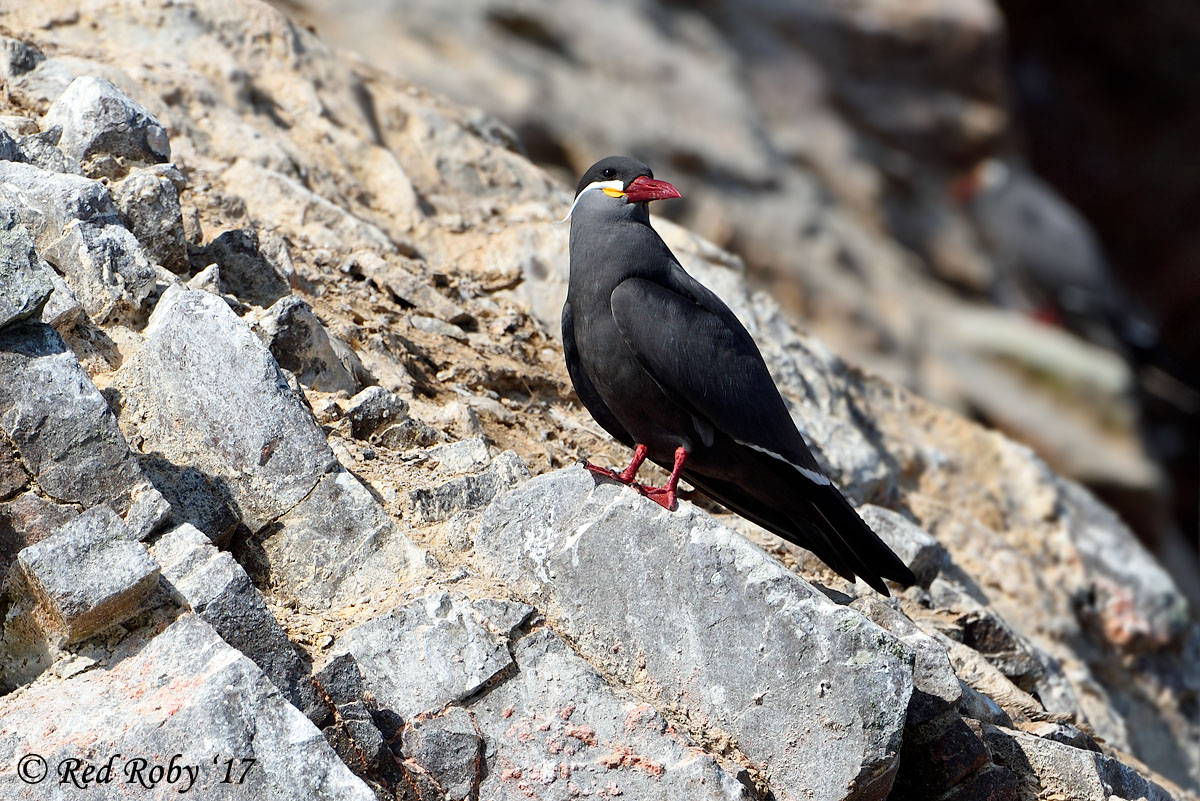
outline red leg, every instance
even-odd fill
[[[661,488],[647,487],[640,488],[646,496],[668,510],[673,510],[676,504],[677,496],[677,486],[688,452],[683,446],[678,446],[675,451],[674,465],[666,486]]]
[[[636,485],[635,481],[636,475],[641,465],[645,461],[648,451],[646,446],[639,443],[636,447],[633,457],[628,467],[619,474],[612,470],[592,464],[585,460],[584,466],[595,473],[620,482],[626,485]]]

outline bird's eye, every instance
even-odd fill
[[[615,176],[615,170],[611,168],[607,168],[602,171],[602,176],[606,179],[613,179]]]

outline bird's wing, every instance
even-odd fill
[[[871,530],[821,471],[799,434],[751,337],[721,301],[681,288],[691,297],[649,280],[634,278],[622,282],[612,294],[612,312],[624,339],[639,362],[673,401],[751,450],[766,468],[755,472],[756,480],[776,501],[764,502],[759,493],[732,481],[684,472],[693,484],[733,510],[781,536],[813,551],[843,577],[861,576],[881,593],[888,594],[880,575],[909,585],[915,581],[911,572]],[[786,463],[797,471],[778,473],[778,466]],[[770,476],[785,477],[781,486]]]
[[[798,432],[752,338],[734,315],[715,298],[684,294],[650,280],[635,277],[621,282],[611,295],[612,313],[624,340],[640,364],[672,400],[745,446],[768,452],[820,476],[821,471]],[[716,310],[707,307],[718,303]]]
[[[566,302],[563,307],[561,323],[565,360],[569,376],[582,403],[600,425],[617,440],[630,447],[634,445],[633,438],[617,420],[600,396],[583,367],[579,357],[575,339],[573,312],[570,302]]]

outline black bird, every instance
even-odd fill
[[[654,180],[650,168],[631,158],[609,157],[593,165],[581,178],[571,213],[569,290],[562,317],[562,332],[568,373],[583,404],[607,433],[635,451],[630,465],[621,474],[588,463],[588,469],[634,487],[669,510],[674,508],[679,477],[730,509],[788,541],[808,548],[848,581],[859,575],[878,592],[889,595],[883,577],[908,585],[915,582],[912,572],[870,529],[821,470],[794,423],[750,334],[717,296],[689,275],[650,225],[648,202],[681,196],[669,182]],[[672,472],[665,488],[644,487],[634,481],[639,467],[647,458]]]

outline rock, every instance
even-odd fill
[[[340,471],[324,476],[305,499],[279,518],[276,525],[261,543],[266,570],[280,593],[316,609],[339,605],[413,578],[425,567],[425,555],[392,520],[371,493],[351,474]]]
[[[867,503],[858,509],[860,516],[901,559],[913,572],[920,586],[927,587],[944,568],[949,558],[946,551],[935,538],[901,515],[891,510]]]
[[[409,498],[416,520],[423,523],[444,521],[457,511],[477,509],[487,504],[499,493],[529,478],[529,471],[519,456],[514,451],[505,451],[496,457],[483,472],[454,479],[438,486],[410,491]]]
[[[1102,754],[1102,749],[1090,735],[1071,725],[1063,723],[1046,721],[1028,725],[1023,729],[1029,733],[1039,737],[1061,743],[1079,749],[1090,750]]]
[[[9,161],[24,161],[25,159],[12,135],[6,130],[0,130],[0,160]]]
[[[170,287],[160,300],[145,330],[145,344],[118,370],[117,379],[125,400],[120,419],[127,431],[141,439],[143,452],[155,452],[171,462],[208,475],[228,494],[250,531],[258,531],[307,497],[322,475],[336,468],[336,461],[321,430],[300,398],[289,388],[274,359],[250,329],[221,300],[205,292]]]
[[[27,486],[30,477],[19,462],[19,455],[14,446],[5,439],[0,438],[0,500],[6,500],[12,497]]]
[[[129,509],[131,489],[145,481],[144,475],[125,442],[109,407],[62,339],[52,328],[37,322],[26,322],[0,331],[0,429],[9,438],[35,477],[42,492],[55,501],[89,507],[106,503],[122,515]]]
[[[142,544],[131,539],[123,521],[107,506],[97,506],[78,516],[49,537],[22,550],[17,556],[16,570],[38,606],[35,616],[47,636],[65,643],[80,641],[122,622],[139,611],[141,603],[157,584],[159,569]]]
[[[951,665],[944,647],[934,638],[924,632],[904,614],[876,596],[869,595],[855,599],[850,605],[890,633],[914,651],[915,658],[913,676],[913,692],[910,698],[906,726],[911,728],[959,705],[962,700],[962,686]]]
[[[401,398],[379,386],[372,386],[365,388],[351,398],[345,409],[345,414],[351,424],[351,432],[354,439],[367,440],[374,434],[384,428],[406,419],[408,414],[408,403]]]
[[[436,318],[419,315],[410,315],[409,324],[421,331],[462,341],[468,341],[467,332],[456,326],[442,321]]]
[[[990,698],[964,682],[960,681],[962,692],[962,699],[958,708],[959,714],[965,718],[969,718],[980,722],[989,723],[1010,728],[1014,725],[1012,719],[1002,707]]]
[[[111,186],[114,203],[124,224],[135,236],[150,259],[174,273],[185,273],[189,266],[178,190],[186,183],[183,175],[173,167],[165,166],[159,168],[135,170],[127,177]]]
[[[276,218],[281,212],[287,216],[287,226],[315,246],[339,250],[345,248],[372,248],[387,253],[394,253],[397,247],[380,227],[362,219],[307,188],[298,176],[293,176],[255,164],[245,158],[238,158],[221,177],[231,191],[241,196],[252,220]]]
[[[0,58],[0,72],[6,79],[8,91],[16,96],[24,98],[30,107],[36,108],[58,96],[75,76],[59,59],[48,59],[38,48],[26,42],[2,36],[4,51]]]
[[[324,709],[310,680],[307,667],[244,570],[227,551],[218,551],[204,534],[192,526],[185,524],[165,534],[151,546],[150,553],[161,567],[163,577],[185,601],[186,606],[204,618],[225,641],[251,659],[292,704],[312,718],[323,716]]]
[[[60,126],[53,126],[44,131],[30,133],[19,138],[18,143],[22,156],[20,160],[49,172],[62,173],[83,177],[83,171],[77,160],[69,158],[59,149],[58,144],[61,138],[62,130]]]
[[[365,687],[379,704],[405,721],[424,711],[438,709],[471,696],[486,683],[512,667],[513,661],[507,646],[507,633],[492,632],[475,614],[470,603],[440,591],[350,629],[339,638],[333,649],[334,654],[349,653],[360,667]]]
[[[291,294],[275,302],[263,315],[259,322],[263,341],[282,367],[292,372],[304,386],[323,392],[345,392],[353,396],[358,388],[353,374],[342,362],[334,348],[329,334],[308,303]]]
[[[46,273],[54,290],[43,308],[40,318],[42,322],[52,327],[61,334],[71,330],[84,312],[83,306],[64,279],[46,264]]]
[[[0,581],[1,585],[18,553],[24,548],[48,537],[56,530],[79,514],[78,508],[73,505],[55,503],[44,498],[35,491],[26,491],[0,503]]]
[[[380,777],[394,786],[403,782],[404,778],[393,754],[363,699],[364,693],[361,674],[357,664],[349,654],[344,654],[331,660],[312,678],[327,703],[327,714],[320,724],[327,740],[343,761],[360,777],[372,784],[378,794],[382,788],[375,787]]]
[[[420,715],[406,722],[402,735],[402,752],[428,773],[443,791],[447,801],[458,801],[472,797],[472,793],[477,792],[482,773],[484,742],[471,713],[461,707],[451,706],[445,710],[428,716]]]
[[[109,191],[102,183],[82,177],[48,172],[33,165],[0,161],[0,196],[17,209],[22,222],[32,235],[38,252],[61,272],[94,323],[104,323],[118,311],[133,312],[137,310],[153,289],[155,274],[139,243],[121,223]]]
[[[689,736],[671,727],[654,708],[609,685],[595,669],[573,652],[560,637],[542,627],[519,639],[511,648],[518,671],[468,706],[487,745],[487,771],[480,784],[479,797],[516,801],[530,797],[606,797],[746,800],[753,797],[740,775],[725,770]]]
[[[573,641],[581,654],[639,691],[650,703],[678,709],[695,729],[732,738],[779,799],[799,797],[799,787],[814,798],[883,798],[892,782],[913,679],[912,652],[856,611],[835,604],[750,543],[685,503],[672,514],[624,487],[597,481],[580,467],[541,476],[500,497],[486,510],[474,545],[479,566],[538,608]]]
[[[219,264],[213,263],[198,272],[186,282],[187,289],[205,291],[220,297],[224,294],[221,285]]]
[[[125,516],[125,523],[131,538],[140,541],[145,541],[166,525],[171,515],[172,508],[170,504],[159,490],[152,486],[146,485],[132,490],[130,507]]]
[[[984,743],[971,727],[955,714],[944,725],[923,727],[906,733],[901,753],[901,766],[893,792],[896,799],[912,799],[942,797],[947,791],[990,764],[990,754]]]
[[[413,307],[430,315],[435,319],[460,327],[473,324],[474,320],[464,309],[415,275],[378,257],[367,250],[352,255],[347,265],[349,269],[361,271],[377,284],[396,296],[405,307]]]
[[[44,118],[44,126],[62,126],[62,136],[57,146],[69,157],[83,163],[101,156],[118,157],[132,163],[160,163],[170,160],[170,146],[166,130],[144,107],[132,100],[107,79],[90,76],[81,76],[73,81],[51,106]]]
[[[229,292],[244,302],[267,308],[281,298],[290,294],[290,286],[261,251],[257,232],[249,229],[239,229],[224,232],[210,243],[202,252],[201,258],[208,262],[216,263],[220,268],[220,283],[223,292]]]
[[[1073,508],[1067,523],[1071,540],[1081,561],[1090,569],[1093,599],[1083,608],[1084,616],[1108,643],[1121,650],[1131,652],[1161,648],[1180,639],[1188,625],[1187,602],[1175,589],[1169,575],[1111,510],[1104,507],[1088,492],[1073,482],[1059,478],[1060,487]]]
[[[1108,801],[1113,798],[1153,801],[1175,801],[1171,793],[1115,759],[1089,750],[1083,750],[1050,740],[996,726],[984,724],[983,734],[995,762],[1020,776],[1020,801],[1031,801],[1052,796],[1067,801]]]
[[[376,434],[370,435],[369,440],[372,444],[391,449],[405,451],[415,448],[428,447],[447,439],[445,434],[421,420],[414,417],[407,417],[396,424],[384,427]]]
[[[474,472],[487,467],[491,462],[491,457],[485,440],[481,437],[473,437],[468,439],[437,445],[422,452],[427,460],[434,463],[442,471],[452,474],[464,474]]]
[[[102,768],[111,763],[111,783],[90,786],[98,798],[112,799],[146,791],[129,778],[149,777],[154,766],[162,767],[157,793],[198,792],[201,797],[242,797],[232,786],[244,783],[262,801],[304,798],[316,801],[374,801],[375,795],[343,765],[316,728],[285,700],[254,663],[226,644],[212,628],[196,615],[185,614],[142,647],[118,654],[105,669],[89,670],[62,681],[49,676],[0,701],[0,759],[13,766],[24,754],[38,753],[54,771],[66,760],[79,760],[77,776],[84,777],[87,765]],[[14,769],[0,774],[0,793],[12,800],[44,798],[43,789],[23,783]]]
[[[363,683],[382,711],[406,721],[400,737],[406,762],[448,798],[521,798],[554,784],[554,797],[613,792],[614,787],[632,797],[747,798],[746,789],[684,735],[669,731],[661,715],[608,686],[599,674],[549,631],[540,629],[513,642],[514,629],[532,614],[531,607],[497,599],[467,601],[439,591],[347,631],[333,650],[352,654],[362,669]]]
[[[0,202],[0,329],[17,322],[40,315],[53,290],[48,273],[48,268],[34,250],[32,239],[20,221],[15,211],[9,204]]]
[[[0,114],[0,127],[11,137],[20,136],[37,132],[39,130],[36,122],[32,119],[26,116],[18,115]]]

